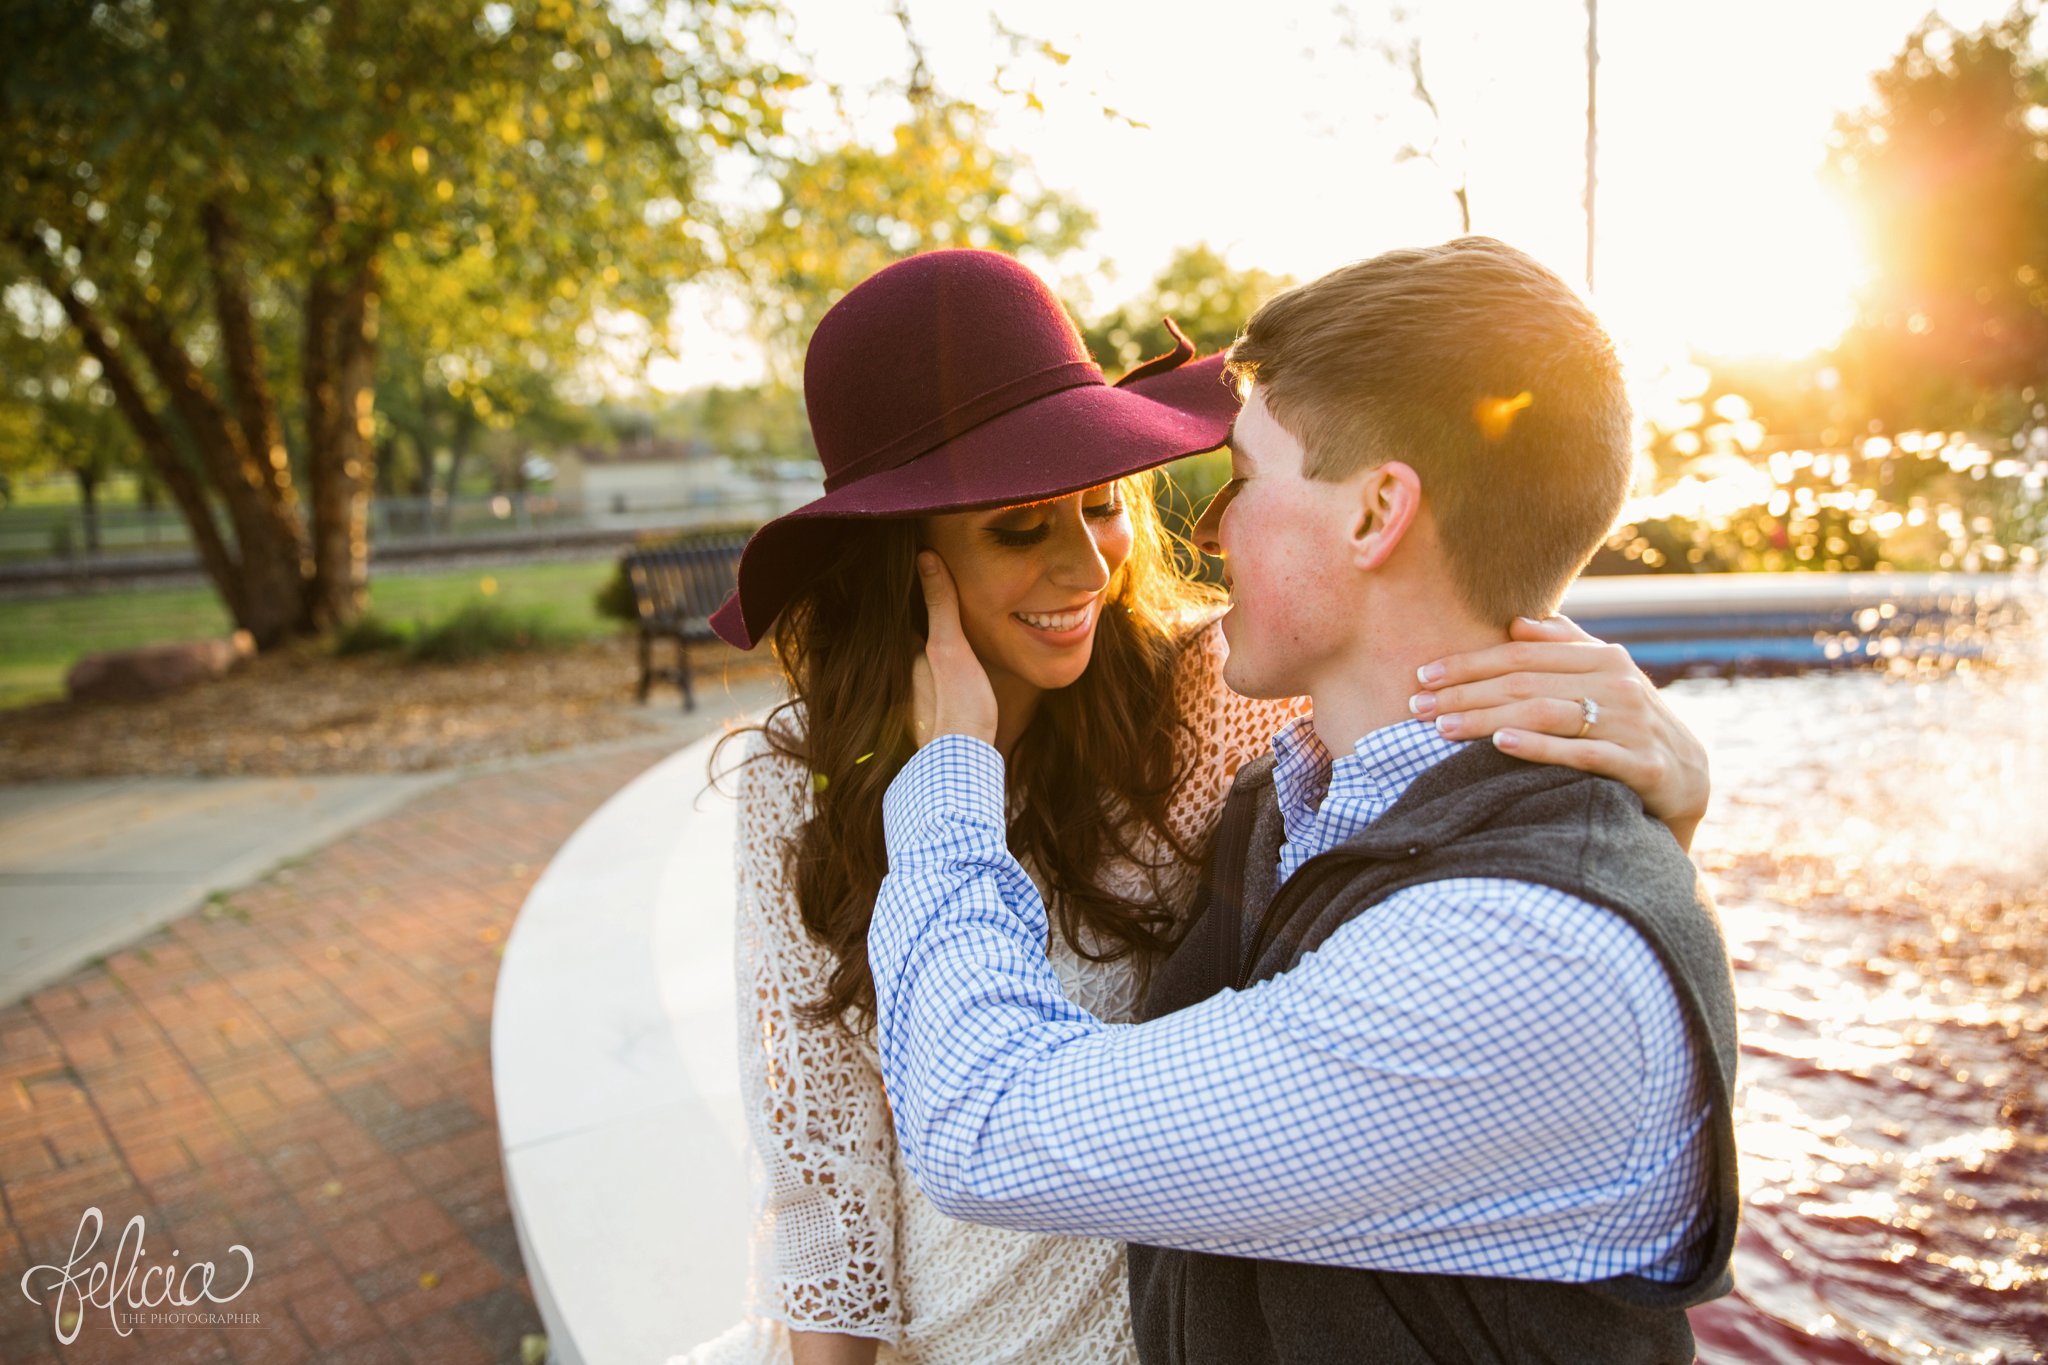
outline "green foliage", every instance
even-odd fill
[[[414,638],[414,630],[369,611],[341,627],[334,635],[331,648],[335,656],[346,657],[364,654],[405,651]]]
[[[99,367],[84,356],[66,330],[64,319],[32,290],[17,287],[0,299],[0,473],[12,482],[56,472],[85,477],[97,485],[140,464],[140,451],[114,410],[106,388],[96,383]]]
[[[2048,400],[2048,67],[2035,40],[2036,6],[2019,3],[2004,19],[1969,33],[1931,15],[1874,80],[1870,106],[1837,119],[1827,173],[1859,204],[1872,271],[1854,322],[1834,351],[1795,362],[1706,361],[1697,392],[1646,416],[1647,450],[1666,489],[1692,478],[1754,479],[1746,465],[1769,470],[1754,505],[1713,516],[1653,515],[1619,530],[1592,567],[1595,572],[1840,569],[1983,570],[2038,563],[2048,531],[2041,453]]]
[[[652,0],[627,6],[539,0],[452,7],[423,0],[131,0],[82,8],[62,0],[22,0],[0,16],[0,288],[23,282],[64,303],[74,329],[98,345],[127,422],[184,513],[222,599],[263,645],[346,619],[361,608],[361,519],[352,514],[374,470],[374,367],[380,345],[397,387],[394,416],[420,415],[410,436],[415,470],[431,468],[442,424],[547,414],[557,377],[599,348],[598,331],[637,317],[643,354],[665,336],[672,286],[720,257],[728,228],[701,193],[715,156],[740,148],[766,156],[780,134],[780,105],[799,81],[777,58],[787,45],[773,0]],[[313,489],[314,534],[300,538],[301,488]],[[232,526],[216,529],[207,496],[219,497]]]
[[[711,224],[694,199],[715,150],[759,141],[778,129],[777,99],[795,79],[745,47],[775,16],[755,0],[668,0],[627,9],[544,0],[470,8],[401,0],[359,0],[346,6],[243,0],[98,6],[88,16],[61,0],[10,5],[0,43],[10,54],[0,118],[0,168],[7,180],[5,225],[11,233],[52,234],[75,250],[101,293],[188,307],[202,303],[206,274],[196,216],[203,199],[226,200],[271,281],[286,285],[318,263],[304,257],[328,198],[348,225],[345,240],[381,246],[396,320],[419,331],[429,355],[451,355],[494,334],[555,356],[598,305],[665,318],[668,283],[700,262]]]
[[[882,147],[855,141],[793,159],[780,178],[778,200],[735,240],[736,263],[772,353],[783,372],[791,374],[818,319],[846,290],[891,261],[935,247],[960,246],[1055,256],[1079,244],[1094,225],[1093,214],[1065,197],[1033,184],[1024,161],[988,140],[989,115],[975,105],[928,94],[912,99],[909,114]]]
[[[427,663],[460,662],[502,653],[565,647],[578,642],[582,636],[561,626],[540,609],[517,610],[475,598],[435,625],[420,627],[406,652],[412,661]]]
[[[566,402],[559,390],[556,374],[574,367],[573,341],[565,341],[559,359],[516,348],[494,358],[482,347],[457,355],[452,352],[431,353],[432,341],[407,329],[387,331],[380,350],[376,427],[379,439],[377,479],[382,490],[418,497],[459,492],[467,474],[484,469],[494,491],[523,486],[515,464],[533,446],[556,447],[596,438],[601,429],[589,411]],[[470,456],[494,448],[507,454],[495,468]]]
[[[1639,414],[1645,427],[1641,448],[1654,465],[1662,485],[1685,475],[1700,457],[1749,456],[1764,446],[1767,435],[1774,444],[1837,450],[1867,431],[1867,421],[1842,386],[1830,356],[1819,354],[1801,359],[1692,357],[1692,388],[1662,395]]]
[[[2048,528],[2048,490],[2022,460],[1998,456],[1958,434],[1938,433],[1928,437],[1874,438],[1857,454],[1780,450],[1758,460],[1764,472],[1755,501],[1718,514],[1650,511],[1615,530],[1586,570],[1591,574],[1840,571],[1989,571],[2038,565]]]
[[[1092,354],[1112,378],[1171,346],[1160,319],[1170,316],[1196,346],[1200,355],[1228,347],[1259,304],[1294,283],[1289,277],[1257,269],[1237,270],[1205,243],[1179,249],[1145,293],[1082,329]]]
[[[1751,505],[1720,521],[1673,516],[1641,520],[1621,528],[1605,543],[1585,572],[1592,574],[1847,571],[1923,566],[1888,565],[1868,519],[1835,507],[1801,508],[1796,515],[1774,515],[1765,507]]]
[[[599,616],[625,623],[637,622],[637,609],[631,583],[621,561],[594,595],[594,609]]]
[[[788,385],[770,382],[742,387],[713,387],[686,395],[656,421],[657,428],[667,434],[698,437],[743,465],[774,461],[813,461],[816,453],[801,392]]]
[[[2048,377],[2048,65],[2033,49],[2033,7],[2022,4],[2001,21],[1967,34],[1935,16],[1921,24],[1888,68],[1875,76],[1873,106],[1838,120],[1829,162],[1831,172],[1862,207],[1874,279],[1840,352],[1843,371],[1870,415],[1892,430],[1927,428],[2015,429],[2008,423],[2038,424],[2044,414],[2035,402]]]
[[[1107,374],[1114,377],[1171,347],[1160,319],[1170,316],[1203,355],[1229,346],[1260,303],[1294,283],[1290,278],[1258,270],[1236,270],[1208,244],[1180,248],[1143,294],[1082,328],[1085,341]],[[1227,451],[1213,451],[1186,457],[1164,467],[1155,486],[1155,500],[1167,529],[1185,542],[1204,508],[1230,475]],[[1219,565],[1183,544],[1179,552],[1184,570],[1210,581],[1220,581]]]
[[[1182,572],[1203,581],[1221,583],[1221,561],[1204,556],[1192,542],[1192,530],[1211,499],[1229,477],[1229,455],[1225,449],[1184,457],[1161,468],[1154,484],[1154,502],[1160,513],[1162,523],[1173,539],[1175,559]]]

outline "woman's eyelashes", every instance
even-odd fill
[[[1028,529],[989,527],[988,532],[999,544],[1014,548],[1024,548],[1040,543],[1049,536],[1051,528],[1050,521]],[[1122,515],[1125,509],[1122,499],[1118,497],[1096,504],[1082,507],[1084,515],[1097,520],[1110,520]]]

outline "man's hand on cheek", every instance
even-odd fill
[[[997,703],[984,668],[961,628],[957,590],[940,556],[932,550],[919,550],[917,562],[928,613],[928,633],[925,649],[913,663],[913,734],[920,748],[942,734],[963,734],[994,744],[997,731]]]

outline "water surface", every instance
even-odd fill
[[[1709,744],[1715,765],[1715,804],[1694,850],[1715,888],[1735,965],[1742,1034],[1737,1116],[1746,1209],[1736,1260],[1737,1294],[1693,1313],[1702,1359],[1710,1362],[2033,1361],[2048,1359],[2048,673],[2035,661],[1898,678],[1874,672],[1674,683],[1665,694]]]

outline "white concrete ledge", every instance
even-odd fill
[[[496,988],[492,1028],[493,1074],[508,1197],[554,1359],[566,1365],[657,1365],[736,1322],[744,1285],[748,1192],[738,1086],[732,957],[734,808],[729,796],[706,788],[713,735],[666,758],[613,796],[572,835],[532,888],[509,939]]]

